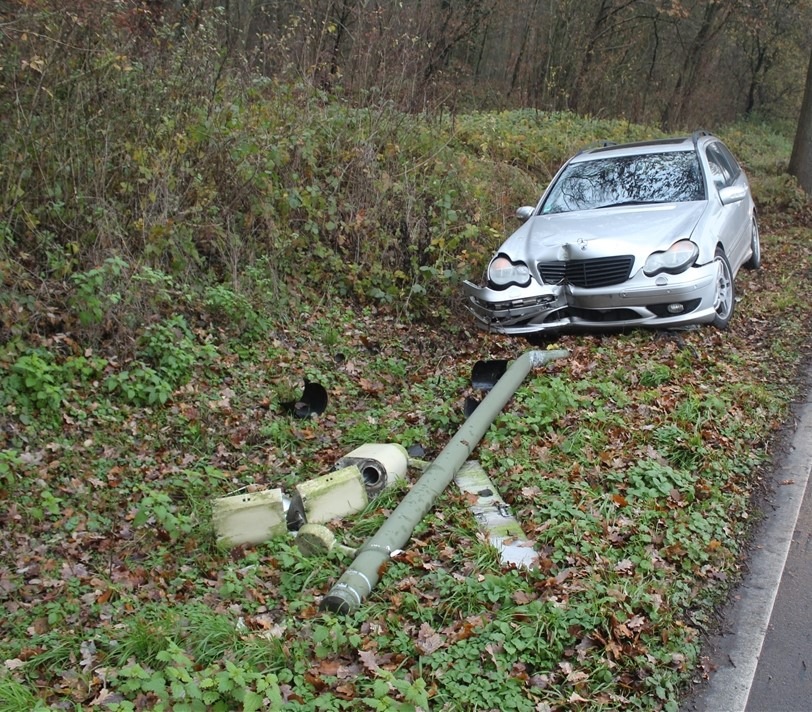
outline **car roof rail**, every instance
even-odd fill
[[[617,142],[609,140],[603,140],[599,141],[595,141],[579,149],[575,155],[580,155],[580,154],[614,146],[619,145]]]
[[[700,138],[704,137],[708,137],[713,135],[712,133],[706,130],[702,129],[696,129],[692,135],[692,139],[695,149],[698,149],[698,142]]]

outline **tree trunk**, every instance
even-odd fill
[[[800,185],[808,195],[812,195],[812,54],[807,73],[805,90],[791,158],[789,166],[789,173],[797,178]]]
[[[535,0],[528,16],[525,25],[517,56],[514,64],[508,91],[508,97],[512,94],[516,87],[520,71],[525,60],[525,54],[531,31],[534,31],[536,9],[538,5],[538,0]]]
[[[722,29],[735,9],[735,4],[729,0],[707,0],[700,25],[684,56],[683,63],[673,90],[671,101],[666,105],[661,121],[664,128],[670,131],[684,120],[687,106],[689,102],[702,66],[710,49],[712,42]]]
[[[591,30],[587,38],[587,42],[581,65],[576,74],[570,98],[570,107],[577,112],[584,112],[586,108],[583,104],[582,98],[589,76],[598,60],[597,54],[600,44],[606,35],[611,35],[618,26],[610,24],[620,13],[635,4],[636,0],[625,0],[617,4],[609,0],[601,0],[600,6],[592,24]]]

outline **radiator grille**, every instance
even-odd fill
[[[629,278],[634,261],[634,256],[609,257],[582,260],[542,262],[538,264],[539,271],[545,283],[550,284],[569,284],[584,288],[599,288],[623,283]]]

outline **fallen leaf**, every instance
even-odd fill
[[[513,601],[519,605],[524,605],[530,603],[535,598],[530,596],[523,590],[519,590],[513,593]]]
[[[629,504],[626,499],[623,495],[617,494],[612,494],[612,500],[615,505],[619,507],[625,507]]]
[[[623,559],[614,566],[614,571],[618,573],[631,573],[634,569],[634,563],[629,559]]]
[[[330,676],[337,676],[340,664],[337,660],[325,659],[320,662],[317,669],[319,674]]]
[[[371,650],[359,651],[359,658],[366,669],[371,672],[376,672],[381,669],[378,660],[378,656],[376,652]]]
[[[427,623],[423,623],[420,628],[417,641],[416,646],[421,653],[428,655],[444,646],[445,639],[438,633]]]

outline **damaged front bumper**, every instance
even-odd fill
[[[718,274],[716,264],[712,263],[694,267],[681,274],[647,277],[641,272],[622,284],[598,289],[582,288],[567,284],[558,285],[540,284],[534,280],[528,287],[510,287],[498,290],[479,286],[467,280],[463,284],[467,307],[481,328],[498,333],[517,335],[548,331],[553,332],[569,329],[596,329],[642,326],[670,329],[711,322],[715,317],[714,301]]]

